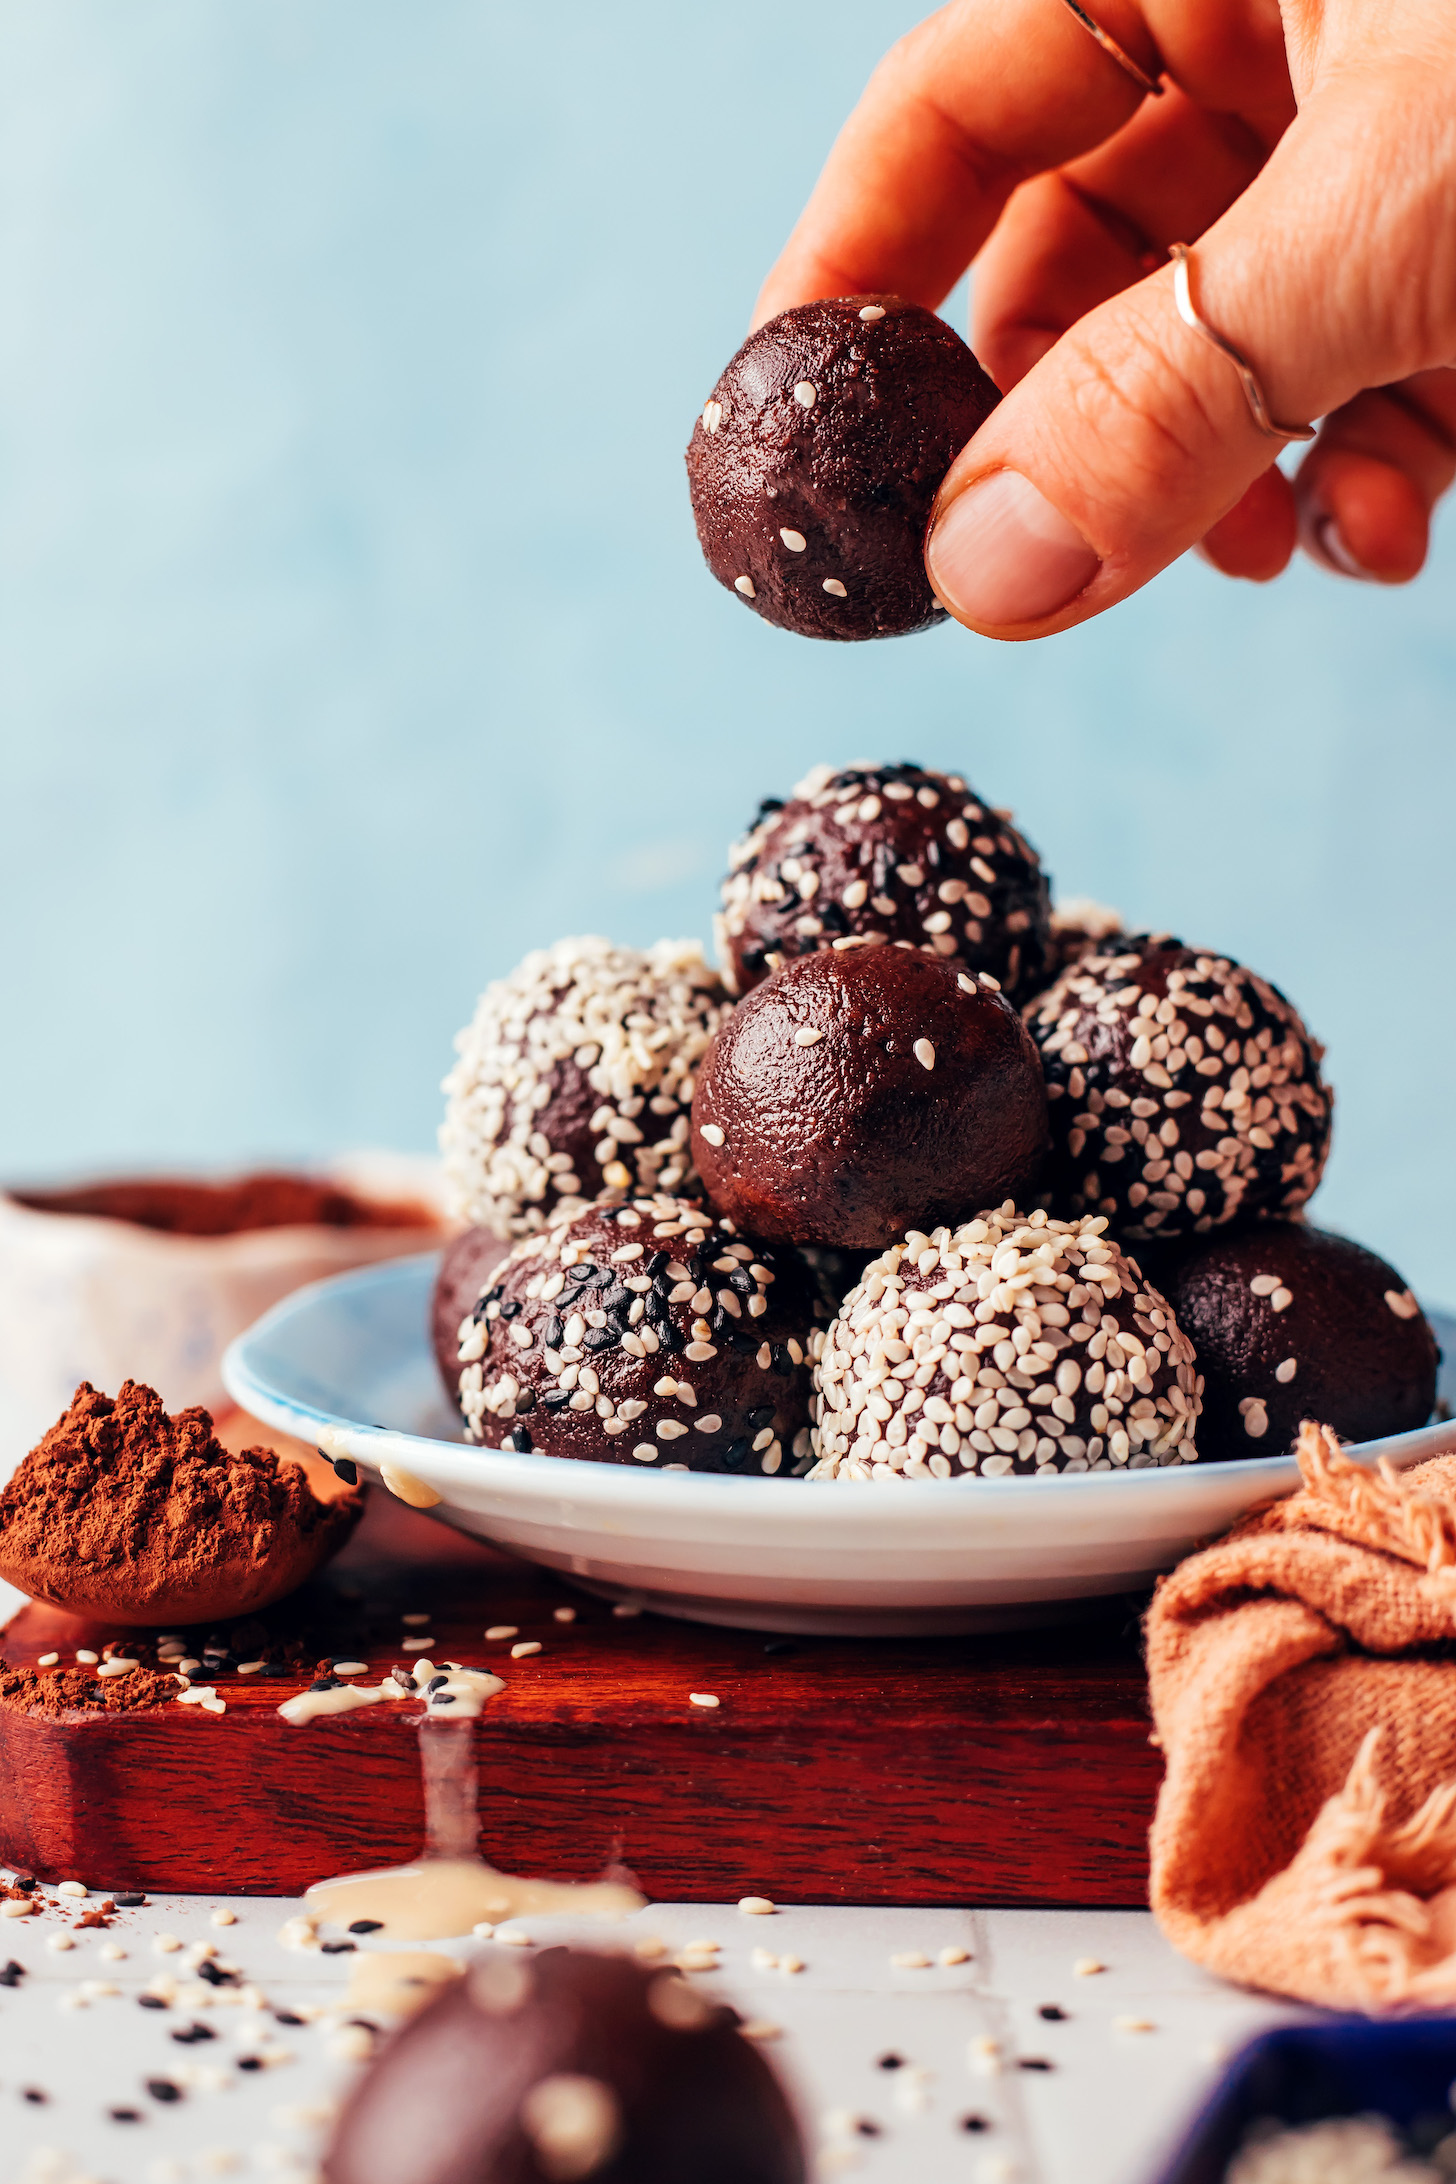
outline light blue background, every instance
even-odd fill
[[[638,941],[706,928],[726,843],[756,803],[821,757],[910,756],[962,767],[990,798],[1013,804],[1062,885],[1243,956],[1286,987],[1327,1042],[1341,1109],[1322,1215],[1389,1252],[1433,1300],[1456,1301],[1442,1237],[1456,1213],[1450,1154],[1456,546],[1449,523],[1424,581],[1395,596],[1302,571],[1260,592],[1187,562],[1097,626],[1030,648],[999,648],[956,631],[843,650],[769,632],[706,578],[691,534],[680,449],[837,126],[878,52],[914,15],[887,0],[486,4],[486,0],[10,0],[0,8],[0,914],[0,1154],[9,1175],[315,1153],[363,1142],[427,1145],[452,1037],[480,986],[532,945],[584,928]]]

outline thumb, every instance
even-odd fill
[[[1133,592],[1219,524],[1270,464],[1279,446],[1256,423],[1235,365],[1179,317],[1171,263],[1080,319],[1006,396],[949,471],[938,496],[926,545],[926,567],[936,595],[958,620],[986,634],[1020,640],[1083,622]],[[1411,113],[1430,106],[1431,84],[1404,70],[1343,76],[1333,92],[1314,92],[1254,183],[1197,243],[1189,270],[1192,298],[1203,320],[1228,338],[1256,371],[1273,421],[1299,426],[1338,407],[1358,391],[1446,361],[1456,349],[1456,164],[1448,131],[1432,126],[1425,157],[1410,155]]]

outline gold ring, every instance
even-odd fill
[[[1174,263],[1174,297],[1179,314],[1185,323],[1234,364],[1239,375],[1250,411],[1257,429],[1267,437],[1285,442],[1306,442],[1315,438],[1315,427],[1306,425],[1291,427],[1281,426],[1272,420],[1258,375],[1235,346],[1203,319],[1193,301],[1190,283],[1192,255],[1188,245],[1176,241],[1170,247],[1170,255]]]
[[[1062,0],[1070,13],[1123,70],[1147,95],[1162,96],[1166,87],[1161,80],[1147,74],[1105,30],[1078,4],[1078,0]]]

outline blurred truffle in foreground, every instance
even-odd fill
[[[339,2121],[322,2170],[328,2184],[668,2184],[803,2184],[806,2170],[799,2134],[787,2098],[763,2056],[740,2034],[735,2017],[671,1971],[650,1971],[623,1957],[551,1948],[529,1958],[487,1956],[394,2036],[358,2087]]]
[[[936,491],[954,459],[1001,398],[994,384],[951,327],[929,310],[891,295],[862,295],[814,302],[784,312],[752,333],[722,374],[691,435],[686,458],[698,537],[712,573],[766,621],[809,637],[854,641],[909,633],[946,618],[925,577],[922,547]]]
[[[693,1154],[710,1201],[749,1234],[806,1245],[881,1250],[913,1228],[957,1221],[982,1206],[1032,1194],[1048,1141],[1046,1096],[1037,1056],[1025,1028],[992,981],[906,947],[866,947],[799,957],[749,994],[727,1020],[701,1070],[693,1110]]]
[[[1403,1278],[1383,1259],[1346,1239],[1299,1222],[1271,1222],[1147,1255],[1196,1350],[1205,1390],[1199,1452],[1207,1459],[1282,1454],[1296,1443],[1301,1422],[1311,1418],[1355,1443],[1402,1433],[1425,1424],[1435,1401],[1438,1352],[1433,1332]]]
[[[846,950],[856,938],[905,944],[994,976],[1012,1001],[1050,984],[1048,884],[1035,852],[1011,823],[1010,815],[987,804],[960,777],[906,763],[815,768],[784,802],[766,799],[749,834],[733,846],[717,924],[719,955],[729,990],[741,994],[792,958],[824,950]]]

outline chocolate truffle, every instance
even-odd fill
[[[1109,1239],[1100,1216],[1066,1222],[1006,1206],[957,1228],[912,1233],[873,1262],[829,1329],[815,1334],[815,1480],[924,1479],[1167,1466],[1194,1461],[1199,1389],[1192,1347],[1165,1299]]]
[[[854,937],[901,942],[994,976],[1012,1001],[1051,982],[1043,967],[1050,934],[1048,887],[1036,854],[1003,813],[983,802],[961,778],[906,763],[833,769],[817,766],[786,802],[766,800],[751,831],[732,848],[716,932],[725,983],[733,993],[744,993],[783,963],[801,955],[846,946]]]
[[[695,1067],[730,1003],[696,942],[659,942],[644,953],[588,936],[533,953],[482,996],[472,1022],[456,1041],[459,1059],[444,1083],[448,1103],[440,1143],[457,1216],[503,1236],[521,1236],[578,1213],[604,1191],[677,1190],[693,1182],[686,1149]]]
[[[808,1465],[808,1346],[817,1303],[811,1277],[795,1253],[765,1249],[695,1203],[660,1195],[623,1205],[607,1201],[515,1246],[462,1326],[458,1352],[458,1398],[469,1438],[521,1452],[681,1469],[775,1474]]]
[[[1124,936],[1126,929],[1120,913],[1090,898],[1073,897],[1052,906],[1046,958],[1039,983],[1041,991],[1049,987],[1068,969],[1092,955],[1109,952],[1110,945]]]
[[[793,2112],[767,2061],[741,2033],[734,2012],[715,2004],[673,1970],[643,1968],[625,1957],[552,1948],[528,1957],[495,1954],[481,1960],[394,2035],[351,2096],[322,2167],[327,2184],[587,2184],[804,2184],[805,2160]]]
[[[431,1298],[431,1343],[437,1366],[450,1401],[457,1402],[459,1377],[458,1350],[467,1330],[462,1325],[489,1284],[494,1269],[506,1255],[510,1245],[487,1229],[471,1228],[452,1238],[444,1251]]]
[[[1333,1095],[1319,1073],[1323,1051],[1280,991],[1238,963],[1163,935],[1119,936],[1072,968],[1026,1012],[1043,1060],[1051,1109],[1053,1156],[1047,1177],[1057,1211],[1106,1213],[1123,1239],[1199,1234],[1234,1220],[1291,1213],[1306,1201],[1319,1182],[1328,1151]]]
[[[685,458],[699,540],[712,573],[765,620],[807,636],[843,640],[898,636],[946,619],[926,579],[923,544],[936,491],[954,459],[995,407],[999,392],[965,344],[944,321],[923,307],[886,295],[826,299],[789,310],[752,333],[720,378],[694,429]]]
[[[693,1111],[693,1155],[711,1203],[748,1233],[798,1244],[881,1250],[913,1224],[948,1222],[1035,1186],[1048,1141],[1045,1091],[1034,1045],[994,981],[908,947],[864,946],[796,958],[742,1001],[719,1032],[699,1075]]]
[[[1196,1351],[1205,1387],[1200,1449],[1205,1459],[1276,1455],[1293,1447],[1304,1419],[1326,1424],[1346,1440],[1360,1442],[1409,1431],[1427,1422],[1435,1401],[1438,1353],[1432,1330],[1400,1275],[1379,1256],[1339,1236],[1294,1221],[1271,1221],[1170,1249],[1154,1262]]]

